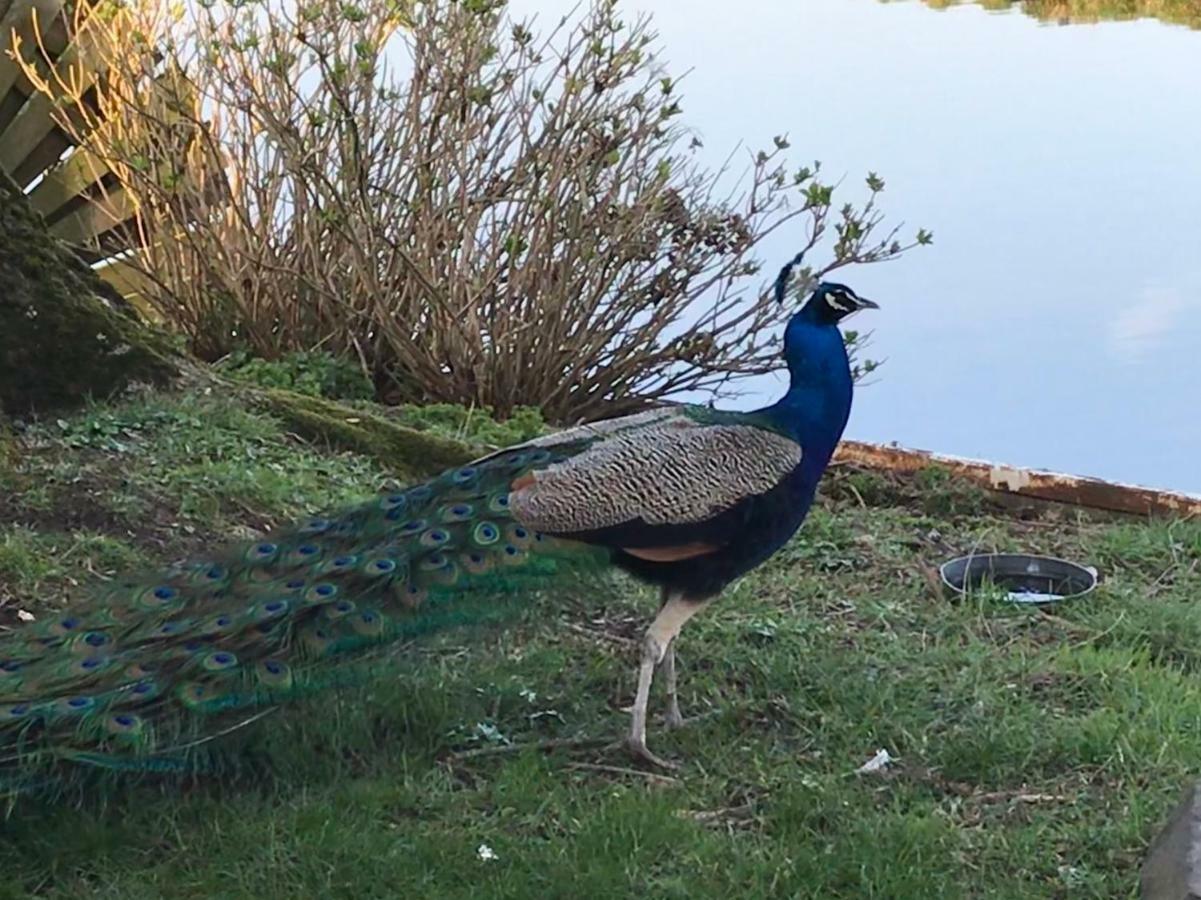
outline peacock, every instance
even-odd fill
[[[25,624],[0,640],[0,793],[11,797],[92,770],[124,772],[196,771],[197,760],[223,738],[286,702],[340,682],[369,652],[440,626],[485,618],[500,594],[519,599],[532,585],[552,586],[573,571],[615,567],[660,590],[661,604],[644,637],[627,748],[652,765],[675,767],[647,749],[648,698],[657,668],[666,680],[667,726],[681,725],[674,647],[682,627],[734,580],[766,560],[799,529],[849,417],[854,385],[839,321],[874,304],[840,283],[821,282],[787,324],[782,348],[791,383],[779,402],[749,413],[691,405],[661,406],[543,436],[330,516],[309,518],[247,545],[156,572],[115,580],[74,600],[48,620]],[[774,287],[782,304],[797,257],[782,269]]]

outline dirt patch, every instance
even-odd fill
[[[163,559],[196,554],[213,545],[215,537],[189,525],[183,528],[169,508],[152,495],[131,485],[127,475],[131,460],[95,450],[70,450],[71,476],[64,479],[56,451],[40,448],[28,454],[9,479],[16,489],[0,492],[0,524],[22,527],[44,534],[85,532],[113,537]],[[136,498],[136,512],[114,508],[122,498]],[[39,495],[35,503],[28,498]]]

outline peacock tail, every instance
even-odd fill
[[[124,578],[74,602],[50,620],[26,625],[0,642],[0,793],[12,793],[53,782],[85,768],[140,771],[194,770],[197,748],[255,718],[255,712],[341,681],[365,651],[455,623],[485,620],[503,604],[496,598],[566,571],[603,565],[610,555],[605,549],[543,535],[515,521],[509,509],[510,484],[532,469],[556,463],[576,448],[528,447],[498,454],[326,518],[312,518],[241,548],[141,578]]]

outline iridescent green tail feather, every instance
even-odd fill
[[[608,561],[604,551],[531,532],[513,520],[508,510],[509,483],[533,467],[553,460],[546,449],[518,449],[326,518],[310,519],[248,546],[148,577],[122,580],[79,600],[50,621],[30,624],[0,642],[0,793],[45,786],[79,766],[121,771],[175,771],[199,765],[191,751],[254,719],[256,708],[268,708],[355,677],[355,658],[368,651],[452,625],[497,618],[531,584],[558,578],[568,571],[598,567]]]

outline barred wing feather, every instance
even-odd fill
[[[551,534],[590,532],[636,522],[658,527],[702,523],[746,500],[770,491],[801,463],[801,446],[782,435],[748,424],[701,424],[671,409],[668,415],[645,419],[632,428],[613,428],[609,435],[576,455],[533,473],[516,484],[511,499],[513,514],[527,526]],[[679,531],[668,528],[675,539]]]

